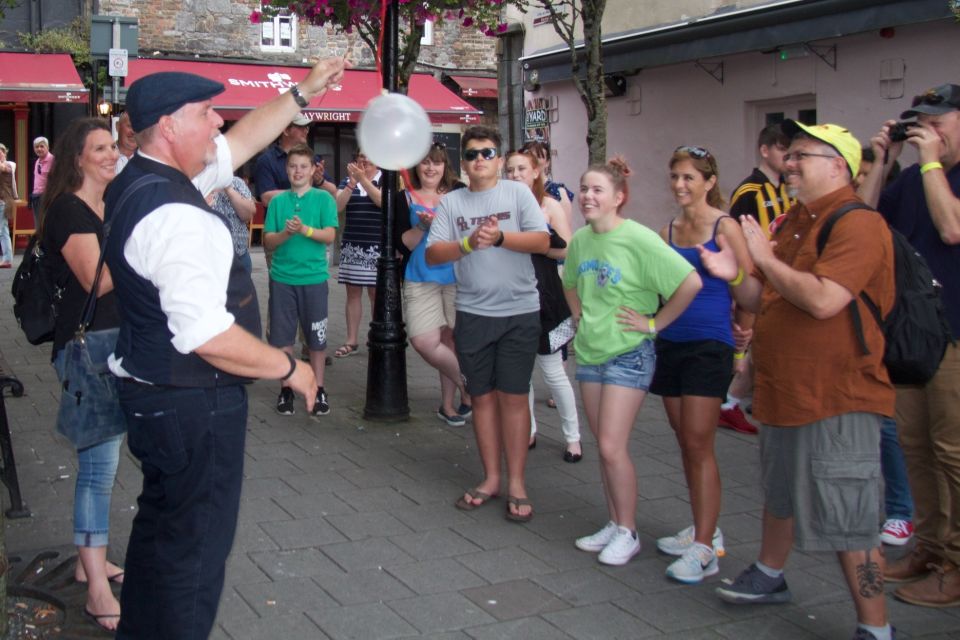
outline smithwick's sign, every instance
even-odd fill
[[[232,86],[252,88],[276,89],[278,93],[284,93],[297,84],[289,74],[281,72],[272,72],[267,74],[265,80],[237,78],[228,78],[227,82]],[[359,119],[359,113],[348,111],[322,111],[314,110],[309,107],[303,110],[303,116],[314,122],[353,122]],[[333,86],[330,91],[342,91],[342,86]]]

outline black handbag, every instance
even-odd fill
[[[35,234],[30,238],[22,261],[15,274],[11,289],[14,299],[13,312],[18,323],[30,344],[37,345],[53,341],[57,314],[57,306],[64,291],[54,281],[46,265],[46,257],[39,240],[39,235]]]

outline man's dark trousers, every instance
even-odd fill
[[[210,388],[181,388],[154,386],[125,380],[121,387],[120,400],[128,421],[128,443],[131,451],[141,462],[144,481],[128,545],[121,599],[122,616],[116,637],[131,640],[205,640],[211,632],[223,586],[225,562],[233,542],[237,521],[242,478],[248,395],[242,384]]]

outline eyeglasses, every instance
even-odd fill
[[[923,94],[915,96],[912,101],[912,107],[915,107],[921,104],[934,105],[941,104],[945,99],[943,95],[932,89]]]
[[[841,156],[829,154],[811,153],[798,151],[796,152],[786,153],[783,157],[784,162],[789,162],[793,161],[800,162],[809,157],[838,158]]]
[[[469,149],[464,151],[462,155],[465,160],[469,162],[475,161],[479,156],[486,160],[492,160],[498,156],[497,148],[489,147],[479,149]]]
[[[435,149],[446,150],[447,146],[444,142],[438,141],[434,141],[431,145],[431,149]]]
[[[701,147],[695,146],[680,146],[675,149],[674,153],[680,152],[688,154],[696,158],[700,159],[712,157],[709,151]]]

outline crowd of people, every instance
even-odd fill
[[[406,176],[397,203],[396,245],[402,257],[404,315],[411,345],[438,373],[437,417],[454,428],[471,422],[484,475],[454,502],[464,512],[482,508],[504,494],[504,517],[526,523],[536,516],[526,479],[527,452],[537,444],[532,377],[538,364],[559,414],[568,463],[583,459],[576,397],[565,364],[572,353],[584,416],[597,445],[608,522],[572,543],[606,565],[625,565],[642,549],[637,527],[637,474],[627,445],[648,392],[660,396],[680,451],[691,506],[691,526],[655,542],[660,552],[677,557],[665,570],[668,578],[691,585],[718,573],[725,542],[720,528],[721,476],[714,451],[718,426],[759,436],[763,498],[762,541],[756,562],[715,589],[720,598],[733,604],[780,603],[792,598],[783,573],[791,550],[835,551],[859,619],[854,639],[888,640],[896,635],[888,620],[883,582],[904,582],[893,594],[907,603],[938,607],[960,605],[960,468],[957,423],[960,359],[954,342],[928,384],[894,387],[885,367],[883,328],[868,319],[857,327],[849,307],[869,297],[885,316],[895,304],[895,264],[890,227],[904,233],[938,278],[953,337],[960,337],[960,284],[952,275],[960,238],[960,86],[947,83],[916,97],[900,118],[917,118],[904,136],[892,135],[898,122],[885,122],[866,148],[843,126],[785,121],[764,128],[757,142],[759,165],[724,202],[716,154],[702,146],[680,145],[664,162],[664,178],[676,202],[676,216],[657,233],[630,217],[629,165],[621,156],[586,169],[575,194],[549,176],[550,148],[539,141],[506,153],[499,132],[483,125],[466,128],[458,151],[436,142]],[[257,378],[280,379],[277,412],[293,415],[298,394],[314,417],[332,411],[325,387],[331,247],[340,240],[338,282],[346,286],[345,341],[333,354],[340,359],[358,353],[364,287],[372,307],[380,238],[382,173],[360,149],[337,186],[307,142],[309,123],[299,112],[308,101],[342,80],[344,60],[321,60],[300,84],[244,117],[225,133],[211,100],[224,86],[190,74],[157,73],[132,84],[116,142],[101,119],[77,119],[59,136],[53,156],[46,138],[37,138],[32,203],[52,272],[63,289],[51,358],[68,403],[64,353],[90,298],[96,302],[90,329],[110,336],[108,366],[118,381],[115,417],[92,424],[57,424],[78,450],[73,537],[79,552],[75,580],[89,584],[84,613],[120,638],[205,638],[211,630],[237,520],[246,422],[246,384]],[[124,568],[108,561],[109,502],[124,432],[144,477]],[[263,342],[247,232],[257,198],[266,208],[263,239],[270,279],[267,341]],[[0,144],[0,215],[18,195],[11,164]],[[916,535],[911,553],[887,565],[880,543],[904,545]],[[233,173],[257,153],[253,192]],[[904,144],[917,148],[920,161],[894,176]],[[9,238],[0,233],[0,267],[10,264]],[[829,240],[819,245],[821,228],[840,209],[850,212],[830,223]],[[465,181],[453,174],[450,153],[460,152]],[[309,365],[294,355],[299,332]],[[573,201],[585,223],[574,233]],[[119,602],[110,583],[123,584]]]

